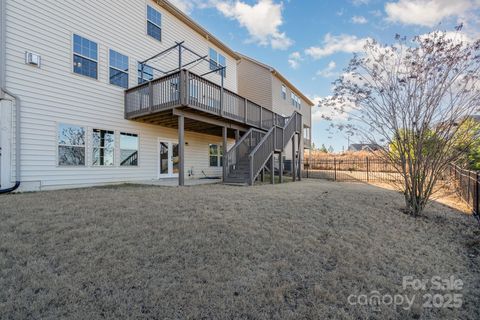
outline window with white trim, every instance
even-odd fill
[[[156,10],[152,7],[148,5],[147,8],[147,34],[153,38],[159,41],[163,40],[162,39],[162,14],[158,11]]]
[[[139,138],[137,134],[135,134],[120,132],[120,166],[138,166],[139,150]]]
[[[299,97],[295,94],[292,91],[291,97],[292,101],[292,105],[296,108],[300,109],[301,107],[301,101]]]
[[[73,36],[73,72],[82,75],[96,79],[98,78],[98,45],[94,42],[75,34]]]
[[[64,124],[60,124],[58,127],[58,135],[57,139],[58,145],[58,165],[63,166],[85,166],[85,144],[86,146],[85,133],[86,131],[84,127],[72,125]]]
[[[287,98],[287,90],[286,86],[282,84],[281,93],[283,100],[286,100]]]
[[[128,80],[129,76],[128,72],[129,66],[129,61],[128,56],[119,53],[114,50],[110,49],[109,52],[109,64],[110,62],[109,74],[110,84],[111,84],[127,89],[128,87]]]
[[[209,48],[210,69],[211,71],[216,70],[220,68],[221,67],[225,67],[224,69],[218,71],[217,73],[222,74],[222,72],[224,77],[228,76],[227,75],[226,70],[226,57],[222,55],[212,48]]]
[[[98,129],[93,129],[92,134],[92,166],[114,166],[115,141],[115,135],[114,131],[110,131]]]
[[[223,145],[211,144],[209,146],[209,161],[210,167],[219,167],[223,166]]]

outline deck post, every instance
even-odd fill
[[[179,152],[179,186],[184,186],[185,184],[185,149],[184,124],[184,117],[185,116],[181,115],[178,118],[178,130]]]
[[[302,179],[302,158],[303,150],[301,142],[302,140],[302,133],[300,130],[300,133],[298,135],[298,180],[301,181]]]
[[[178,46],[178,51],[179,57],[178,55],[179,71],[183,70],[182,69],[182,43],[179,43]]]
[[[246,123],[248,122],[248,118],[247,109],[248,101],[246,97],[244,100],[244,118],[245,116],[244,122]]]
[[[265,181],[265,171],[264,167],[261,171],[261,182],[264,183]]]
[[[283,152],[280,152],[279,155],[279,182],[282,183],[283,183]]]
[[[222,129],[222,134],[223,142],[222,146],[223,150],[222,152],[223,158],[223,180],[225,183],[226,178],[228,162],[226,158],[227,150],[227,135],[228,133],[227,128],[225,125]]]
[[[220,116],[224,117],[224,78],[223,73],[224,75],[224,69],[222,69],[221,74],[221,81],[220,98]]]
[[[264,108],[260,107],[260,120],[259,118],[260,124],[260,128],[264,129],[263,128],[263,109]]]
[[[149,109],[151,114],[153,110],[153,105],[154,101],[153,97],[154,95],[152,81],[150,81],[148,85],[149,97]],[[143,100],[142,98],[141,102]]]
[[[293,182],[297,181],[296,180],[296,158],[295,141],[295,135],[293,135],[292,140],[292,155],[291,166]]]
[[[236,129],[235,132],[235,142],[237,143],[240,139],[240,130]]]
[[[275,180],[274,165],[274,161],[275,153],[272,153],[271,160],[271,165],[270,163],[271,171],[271,184],[275,184]]]

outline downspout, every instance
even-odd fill
[[[8,193],[16,190],[20,185],[20,151],[21,153],[20,144],[21,139],[20,136],[21,132],[20,128],[21,122],[21,101],[19,97],[13,94],[6,89],[6,26],[6,0],[0,0],[0,101],[5,99],[5,94],[11,96],[15,101],[15,111],[16,113],[15,118],[16,122],[15,129],[15,145],[16,149],[15,153],[16,167],[15,165],[16,173],[16,181],[14,186],[9,188],[0,190],[0,194]]]

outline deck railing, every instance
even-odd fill
[[[125,91],[125,115],[129,118],[143,115],[159,111],[173,107],[180,104],[180,94],[179,90],[180,72],[176,72],[164,77],[150,81]]]
[[[252,151],[249,156],[250,160],[250,176],[249,181],[252,186],[255,179],[265,165],[269,158],[271,157],[275,150],[276,127],[272,127],[268,132],[258,144]]]
[[[173,108],[179,106],[188,106],[209,113],[252,126],[258,129],[268,131],[275,125],[283,127],[288,119],[247,99],[200,76],[186,70],[181,70],[160,78],[136,86],[125,91],[125,118],[130,119]]]
[[[252,128],[245,134],[242,137],[227,153],[225,157],[226,164],[225,169],[226,170],[225,174],[230,175],[233,171],[237,169],[243,164],[248,171],[249,160],[249,156],[252,150],[256,147],[266,134],[264,131],[257,130]],[[248,174],[246,174],[242,177],[244,178],[248,177]]]

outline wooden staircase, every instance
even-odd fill
[[[275,125],[267,132],[251,128],[227,153],[224,162],[224,183],[248,185],[253,185],[258,176],[267,165],[270,159],[271,161],[275,153],[284,151],[288,143],[295,134],[301,134],[302,116],[298,112],[294,112],[290,118],[286,121],[285,126],[282,127]]]

